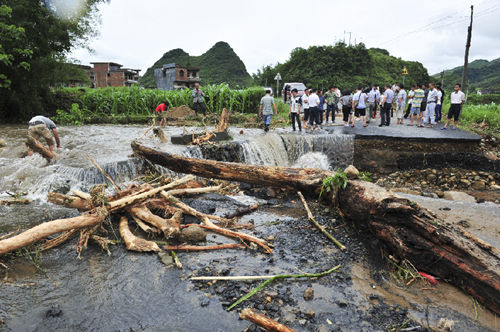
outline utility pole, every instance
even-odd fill
[[[352,32],[346,32],[349,33],[349,47],[351,44],[351,36]]]
[[[464,63],[462,79],[462,89],[465,89],[466,75],[467,77],[468,61],[469,51],[471,44],[472,31],[473,15],[473,4],[471,7],[471,20],[470,25],[468,28],[468,35],[467,39],[465,56]]]

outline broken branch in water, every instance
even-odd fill
[[[149,132],[155,125],[155,123],[154,123],[150,126],[152,127],[150,127],[138,138],[136,139],[139,140]]]
[[[132,234],[128,226],[128,221],[127,217],[123,216],[120,219],[120,234],[125,243],[127,250],[131,250],[143,252],[153,251],[156,252],[160,252],[161,250],[155,242],[149,241],[139,238]]]
[[[310,210],[304,197],[300,191],[298,193],[302,201],[307,212],[309,221],[312,223],[324,234],[337,246],[342,250],[346,250],[346,247],[343,245],[337,240],[329,233],[327,232],[325,228],[318,223],[317,222],[314,217]]]
[[[291,278],[306,278],[321,277],[329,274],[337,270],[342,266],[340,265],[337,266],[327,271],[320,273],[312,274],[290,275],[281,275],[275,276],[255,288],[247,294],[242,297],[234,303],[228,308],[225,310],[229,311],[237,305],[245,300],[249,298],[261,290],[267,285],[278,279]]]
[[[245,246],[240,244],[232,243],[230,244],[215,245],[209,246],[199,246],[189,245],[169,246],[165,246],[162,248],[166,251],[188,251],[186,252],[193,251],[191,252],[200,251],[204,251],[213,250],[224,249],[241,248],[245,248]]]
[[[116,184],[110,176],[105,172],[102,169],[87,153],[86,155],[87,157],[92,163],[110,182],[115,188],[118,192],[121,192],[121,190]]]
[[[297,332],[297,331],[286,326],[266,316],[256,312],[250,308],[246,308],[239,314],[240,318],[244,319],[264,328],[266,330],[272,332]]]

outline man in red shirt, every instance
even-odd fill
[[[163,101],[165,102],[159,105],[158,106],[155,111],[158,112],[161,118],[160,124],[159,124],[161,127],[164,122],[166,125],[166,117],[167,111],[169,108],[169,102],[167,101]]]

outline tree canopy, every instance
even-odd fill
[[[405,61],[389,55],[388,51],[381,49],[367,49],[363,43],[349,46],[342,42],[335,45],[321,46],[312,46],[307,49],[301,48],[296,48],[291,52],[290,57],[285,63],[281,64],[263,66],[253,77],[256,84],[264,85],[266,81],[270,84],[278,72],[282,77],[284,82],[302,82],[309,86],[326,89],[331,85],[336,85],[343,88],[354,88],[359,85],[384,84],[398,82],[402,82],[401,70],[406,67],[410,75],[405,78],[405,82],[408,87],[417,82],[427,83],[429,79],[427,71],[420,62]]]
[[[99,35],[96,27],[100,21],[97,5],[108,0],[99,0],[75,1],[73,6],[60,6],[63,1],[27,0],[4,0],[0,10],[0,119],[7,121],[21,121],[37,113],[41,113],[48,110],[51,99],[50,87],[58,83],[67,81],[71,77],[82,75],[82,71],[71,65],[68,56],[72,49],[83,47],[89,49],[89,41]]]

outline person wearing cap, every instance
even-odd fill
[[[266,90],[266,95],[263,97],[261,99],[259,111],[259,116],[263,117],[264,122],[265,126],[265,132],[269,132],[269,127],[273,113],[272,110],[274,106],[275,115],[277,115],[277,110],[276,105],[274,99],[271,95],[270,96],[271,92],[270,90]]]
[[[28,136],[38,141],[42,137],[45,139],[50,151],[52,151],[55,147],[54,140],[50,131],[52,131],[58,148],[62,148],[60,144],[60,140],[58,134],[56,126],[53,121],[51,121],[48,114],[44,114],[37,116],[33,117],[29,122],[28,132]],[[33,150],[29,149],[28,156],[33,156]]]

